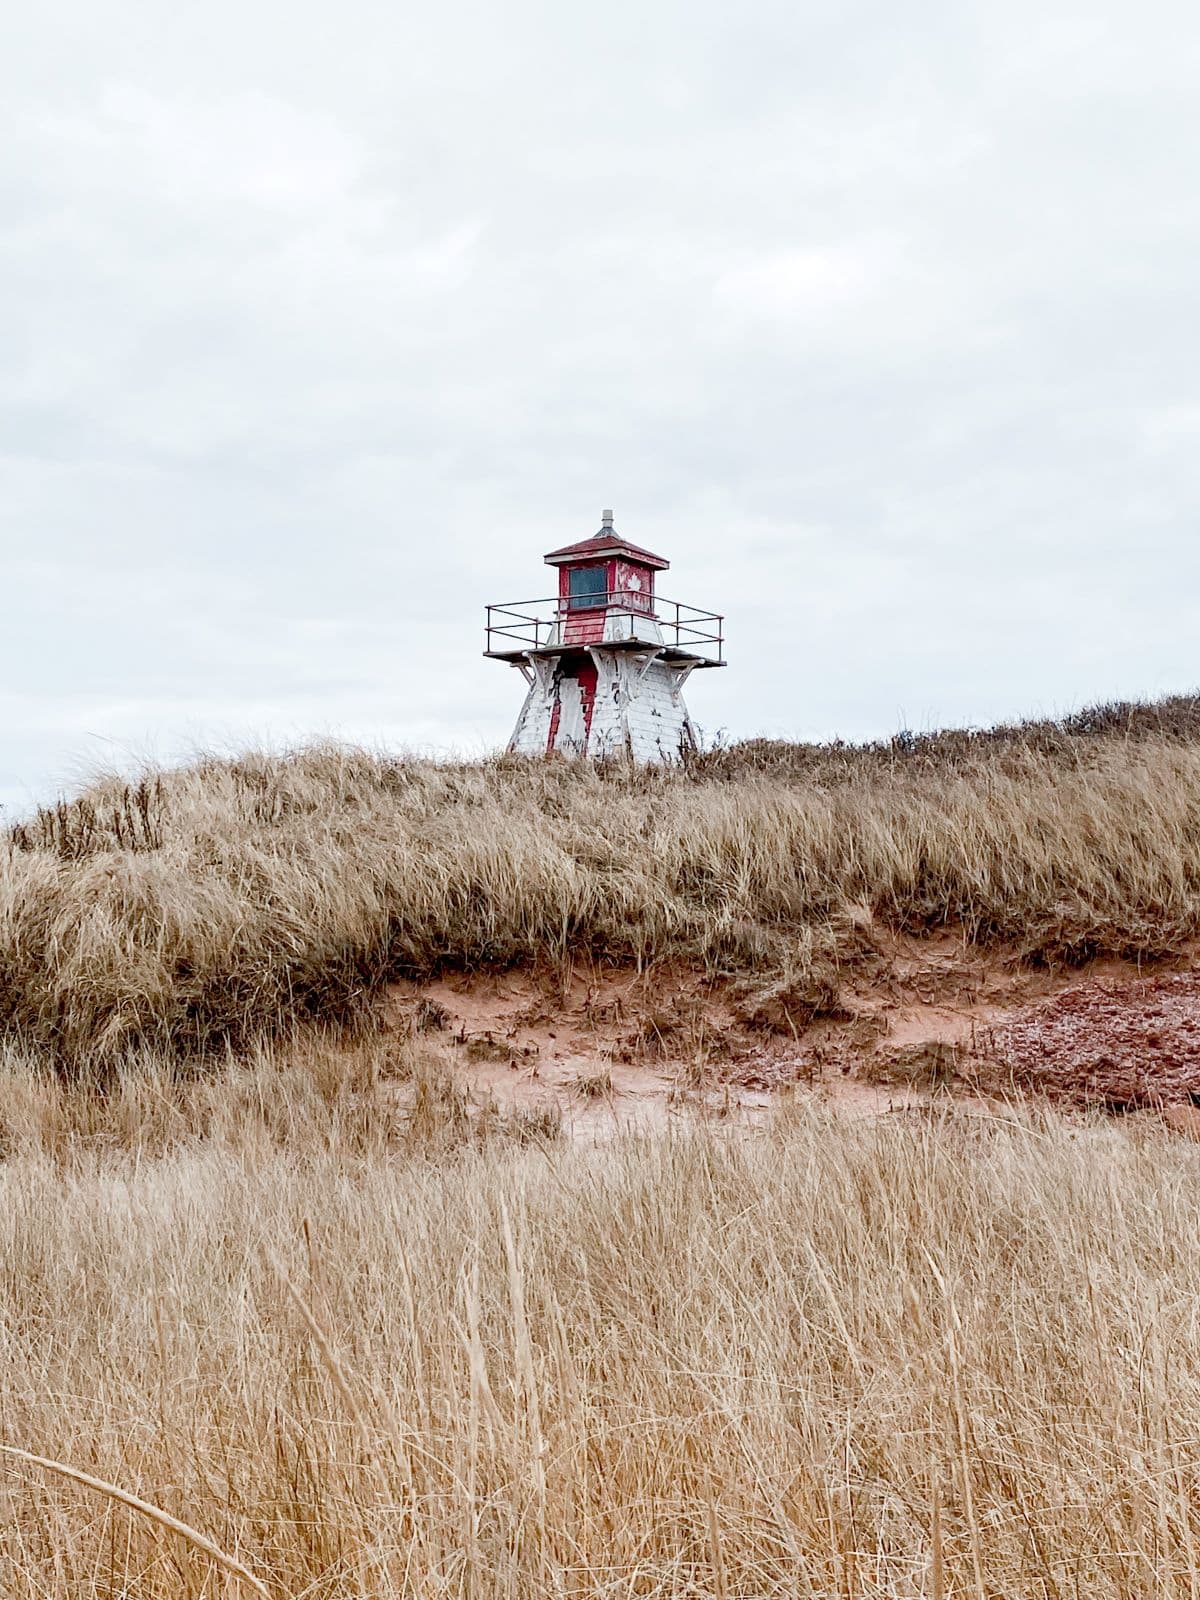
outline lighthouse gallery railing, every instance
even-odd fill
[[[578,617],[582,608],[577,603],[570,607],[557,596],[544,599],[486,605],[486,656],[514,656],[525,651],[557,647],[562,623],[570,616]],[[662,634],[664,647],[681,650],[697,656],[706,664],[723,665],[723,616],[655,595],[652,610],[634,612],[656,622]],[[628,592],[613,592],[588,597],[588,610],[631,610]]]

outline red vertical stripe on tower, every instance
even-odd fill
[[[584,747],[586,751],[590,738],[598,681],[598,671],[594,661],[590,660],[580,665],[577,675],[580,687],[583,712],[585,736]]]

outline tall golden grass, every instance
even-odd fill
[[[102,1094],[12,1061],[0,1084],[8,1160],[0,1165],[0,1551],[4,1595],[52,1600],[135,1594],[145,1600],[266,1592],[283,1600],[390,1600],[399,1596],[778,1597],[1194,1596],[1200,1565],[1200,1148],[1124,1125],[1069,1124],[1036,1113],[847,1121],[799,1099],[755,1137],[729,1127],[592,1149],[469,1134],[446,1099],[418,1125],[396,1111],[391,1082],[370,1059],[333,1081],[319,1056],[243,1064],[222,1080],[142,1067]]]
[[[385,759],[346,749],[316,748],[288,757],[247,756],[95,786],[9,830],[0,860],[0,1031],[77,1072],[110,1067],[140,1050],[195,1054],[245,1044],[303,1019],[361,1020],[388,978],[448,967],[564,961],[580,955],[642,963],[680,956],[717,970],[782,969],[796,977],[852,956],[864,906],[881,926],[916,931],[954,925],[969,939],[1014,941],[1032,957],[1159,953],[1200,928],[1200,739],[1188,718],[1110,719],[1085,732],[942,736],[870,750],[759,745],[714,752],[678,773],[505,760],[463,765]]]

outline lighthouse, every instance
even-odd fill
[[[558,574],[557,594],[548,599],[487,606],[485,655],[518,667],[528,685],[524,703],[508,748],[513,753],[535,755],[554,752],[597,759],[624,755],[645,763],[674,763],[696,746],[696,735],[683,698],[684,685],[695,670],[724,666],[722,616],[660,597],[655,584],[670,562],[616,534],[612,512],[605,510],[597,535],[548,553],[544,559]]]

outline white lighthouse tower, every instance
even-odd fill
[[[529,688],[508,750],[531,755],[555,752],[599,758],[624,754],[644,763],[677,762],[697,741],[681,692],[693,670],[723,666],[723,617],[656,596],[655,579],[670,563],[616,534],[611,511],[604,511],[601,530],[594,537],[546,554],[545,561],[559,573],[558,594],[550,599],[488,606],[486,655],[518,667]]]

